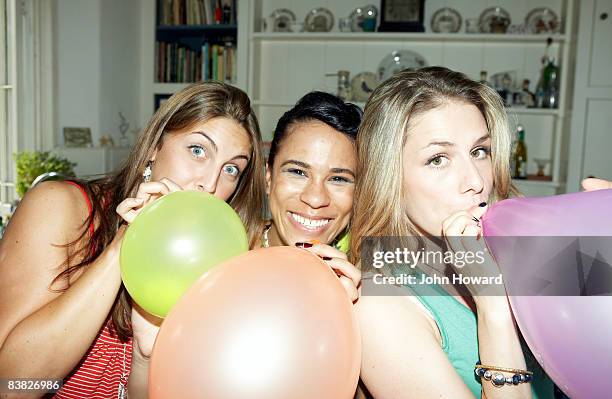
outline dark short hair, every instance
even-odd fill
[[[329,93],[318,91],[313,91],[303,96],[292,109],[284,113],[277,123],[268,158],[268,164],[272,166],[277,152],[292,125],[301,122],[305,122],[317,120],[322,122],[342,133],[354,141],[364,112],[357,105],[350,103],[346,103],[338,97]]]

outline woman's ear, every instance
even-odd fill
[[[269,197],[270,194],[271,180],[271,168],[269,164],[267,162],[266,165],[266,172],[265,176],[266,184],[266,193]]]

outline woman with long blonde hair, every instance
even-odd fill
[[[497,93],[457,72],[441,67],[428,67],[415,72],[400,72],[379,86],[368,100],[357,140],[359,178],[356,188],[351,247],[352,261],[362,266],[364,288],[357,304],[363,342],[362,380],[374,398],[462,398],[485,397],[489,399],[547,398],[553,395],[552,385],[523,348],[503,287],[501,295],[481,295],[481,286],[448,282],[441,278],[455,273],[493,275],[500,272],[484,246],[480,219],[489,204],[516,194],[509,171],[511,140],[506,113]],[[408,245],[412,252],[423,250],[454,255],[469,251],[483,254],[483,264],[462,267],[442,257],[421,261],[409,267],[399,262],[384,268],[397,277],[407,271],[417,278],[410,283],[390,284],[384,295],[369,295],[367,288],[369,270],[361,251],[365,249],[365,237],[400,237],[397,242]],[[442,283],[419,286],[419,278]]]

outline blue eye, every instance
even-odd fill
[[[226,173],[234,177],[238,176],[240,174],[240,170],[237,166],[233,165],[226,165],[224,168],[225,173]]]
[[[206,151],[205,148],[199,145],[190,145],[188,148],[190,149],[191,153],[194,157],[199,158],[203,157],[206,155]]]

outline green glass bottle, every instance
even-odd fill
[[[511,159],[511,173],[513,178],[520,179],[527,179],[527,146],[525,142],[525,131],[522,125],[518,125],[517,128],[518,135],[518,139],[513,147]]]

